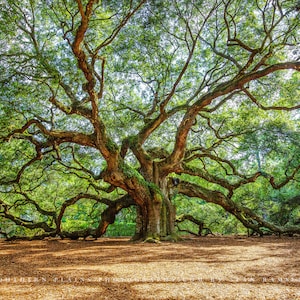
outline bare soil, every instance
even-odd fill
[[[231,299],[300,299],[300,238],[255,237],[251,238],[241,237],[203,237],[199,238],[190,238],[178,243],[165,242],[160,244],[138,243],[129,242],[127,238],[113,239],[103,238],[96,241],[73,241],[56,239],[40,241],[18,241],[10,242],[0,241],[0,299],[83,299],[123,299]]]

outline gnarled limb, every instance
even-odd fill
[[[206,227],[204,227],[204,222],[195,218],[191,215],[187,214],[182,214],[184,215],[177,216],[176,219],[176,224],[179,230],[180,231],[184,231],[197,236],[202,236],[203,234],[203,230],[207,230],[206,231],[205,235],[210,234],[214,235],[210,229]],[[178,223],[185,222],[183,221],[187,220],[197,225],[198,227],[198,232],[196,233],[190,231],[186,229],[180,229],[178,225]]]
[[[235,216],[245,227],[253,230],[258,233],[262,236],[264,234],[262,229],[266,228],[272,232],[277,234],[292,233],[298,233],[300,228],[300,227],[286,227],[277,226],[265,220],[261,217],[256,214],[248,208],[234,202],[222,193],[217,191],[211,191],[198,185],[186,182],[181,181],[178,187],[178,192],[191,197],[197,197],[202,199],[208,202],[214,203],[221,206],[228,212]]]

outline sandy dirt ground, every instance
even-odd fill
[[[187,239],[178,243],[168,243],[154,244],[129,242],[128,238],[112,239],[104,238],[93,241],[48,240],[40,241],[16,241],[10,242],[0,241],[0,299],[55,299],[79,299],[83,300],[96,299],[198,299],[284,299],[289,300],[300,299],[300,238],[255,237],[251,238],[241,237],[202,237]]]

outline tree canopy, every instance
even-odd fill
[[[199,225],[205,223],[220,229],[236,222],[261,235],[266,231],[282,234],[299,233],[300,160],[299,127],[300,91],[299,4],[290,0],[234,0],[118,1],[72,0],[18,1],[7,0],[1,2],[0,57],[0,133],[0,232],[8,238],[24,237],[39,238],[50,236],[75,237],[91,235],[97,237],[102,236],[120,213],[125,222],[135,223],[135,239],[175,238],[176,224],[189,220]]]

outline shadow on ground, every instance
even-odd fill
[[[109,239],[105,238],[94,241],[78,241],[60,240],[0,242],[0,299],[146,299],[300,299],[300,272],[299,268],[300,258],[300,238],[278,238],[274,237],[260,238],[230,237],[203,237],[190,239],[177,243],[147,244],[129,242],[128,239]]]

